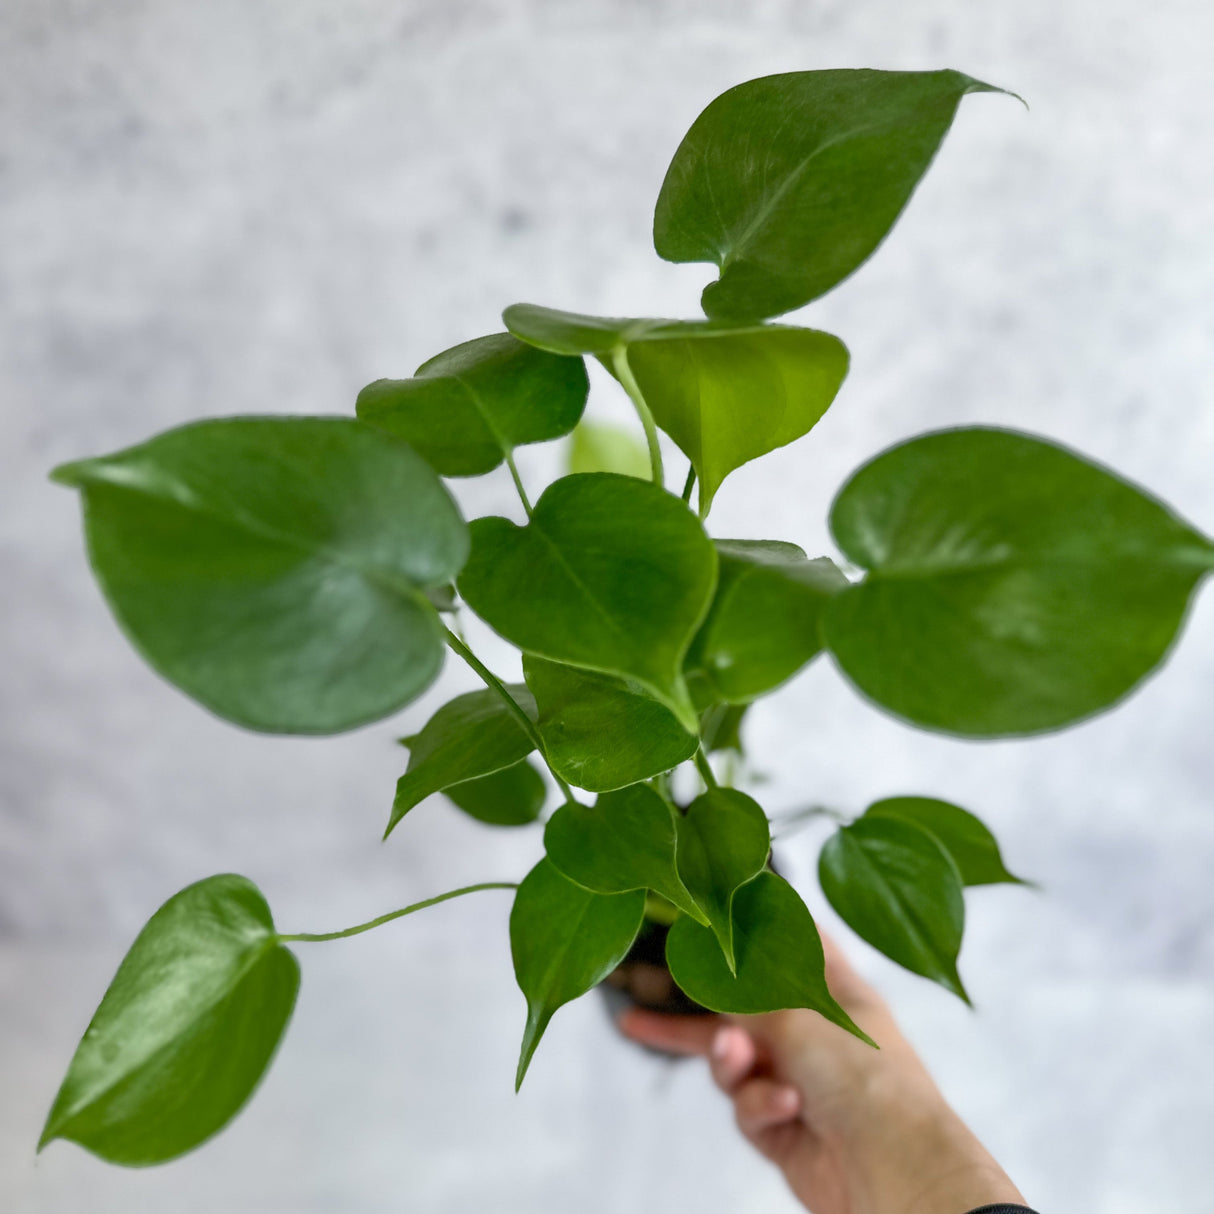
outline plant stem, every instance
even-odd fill
[[[664,488],[664,479],[661,453],[655,424],[651,413],[628,362],[626,346],[616,345],[612,352],[612,363],[617,377],[632,401],[643,425],[648,446],[651,465],[653,483]]]
[[[368,922],[342,930],[318,934],[304,933],[278,936],[279,942],[320,942],[353,936],[375,928],[406,915],[463,895],[484,890],[501,889],[518,889],[517,883],[507,882],[487,882],[456,889],[378,917]]]
[[[690,503],[691,494],[696,480],[696,475],[694,465],[689,467],[687,476],[682,493],[682,500],[686,503]]]
[[[491,689],[499,695],[535,746],[567,803],[577,804],[569,785],[553,769],[547,756],[542,737],[534,723],[510,693],[503,683],[484,665],[460,638],[444,626],[447,645],[465,661]]]
[[[697,768],[705,782],[708,789],[714,789],[719,787],[718,781],[701,744],[695,753],[694,760]]]
[[[528,519],[532,517],[533,511],[514,460],[512,452],[506,452],[505,461],[513,479],[514,483]]]

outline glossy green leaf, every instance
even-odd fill
[[[718,703],[707,708],[701,717],[701,737],[705,751],[709,753],[731,750],[740,756],[746,754],[741,733],[741,724],[750,705]]]
[[[243,877],[221,874],[191,885],[167,901],[144,927],[121,964],[78,1047],[43,1129],[39,1149],[57,1137],[73,1141],[109,1162],[135,1167],[163,1163],[192,1150],[225,1126],[243,1106],[268,1067],[293,1010],[300,974],[294,956],[278,942],[268,905],[256,887]]]
[[[307,734],[334,733],[386,716],[415,698],[434,680],[443,660],[443,629],[425,591],[451,582],[467,554],[467,532],[458,510],[432,469],[405,444],[350,419],[276,417],[204,421],[173,430],[112,456],[65,465],[52,474],[58,481],[81,488],[90,561],[115,616],[137,649],[159,673],[218,715],[254,730]]]
[[[1031,884],[1012,874],[1005,867],[997,841],[987,826],[972,813],[956,805],[933,798],[903,796],[884,799],[871,804],[865,812],[865,817],[896,817],[910,821],[931,833],[950,855],[958,869],[963,885],[970,886],[1004,883]]]
[[[617,376],[620,358],[632,374],[655,421],[690,459],[698,477],[700,515],[706,516],[718,487],[732,470],[806,434],[817,423],[837,394],[848,369],[847,348],[834,336],[813,330],[773,325],[734,326],[717,322],[600,318],[523,304],[507,308],[503,320],[520,339],[557,353],[596,353]]]
[[[824,294],[857,269],[872,253],[896,221],[948,131],[961,98],[968,93],[1003,91],[954,71],[908,72],[832,70],[770,75],[738,85],[715,99],[699,116],[677,150],[661,188],[655,212],[654,241],[658,255],[672,262],[708,262],[720,267],[720,278],[705,289],[701,302],[708,316],[747,321],[788,312]]]
[[[970,1003],[956,968],[965,923],[961,877],[953,860],[935,836],[908,819],[866,815],[839,830],[826,842],[819,857],[819,879],[824,894],[839,916],[863,939],[904,968],[938,983]]]
[[[389,823],[385,832],[386,838],[406,813],[430,795],[516,765],[535,748],[530,737],[497,691],[487,689],[460,695],[441,707],[418,734],[402,741],[411,751],[406,773],[398,781]],[[535,703],[525,685],[508,685],[507,690],[524,711],[534,717]]]
[[[735,952],[730,910],[736,890],[766,866],[770,847],[769,821],[760,806],[746,794],[727,788],[713,788],[694,800],[683,815],[677,819],[677,864],[680,877],[706,917],[730,971],[735,968]]]
[[[699,726],[682,675],[683,656],[707,609],[716,580],[716,555],[700,524],[679,499],[646,482],[611,474],[584,474],[560,479],[547,489],[536,504],[529,525],[521,527],[503,518],[479,519],[472,526],[472,553],[457,585],[466,603],[500,634],[530,654],[634,680],[670,708],[689,732]]]
[[[1103,710],[1124,696],[1163,659],[1180,628],[1192,590],[1214,563],[1214,547],[1159,502],[1112,473],[1053,443],[1010,431],[976,428],[933,433],[888,450],[854,474],[831,508],[831,528],[844,555],[870,573],[831,601],[824,616],[824,639],[843,670],[864,694],[894,714],[933,730],[971,736],[1024,735],[1056,729]]]
[[[459,808],[477,820],[490,825],[501,826],[525,825],[537,820],[546,799],[546,787],[542,776],[529,760],[525,759],[506,768],[444,789],[444,794]]]
[[[825,604],[849,582],[827,557],[810,561],[797,545],[772,541],[718,541],[716,545],[719,561],[718,587],[709,613],[689,651],[686,667],[704,678],[717,699],[743,704],[773,689],[793,675],[821,651],[820,617]]]
[[[708,922],[683,884],[676,869],[676,830],[674,813],[668,803],[648,785],[640,784],[600,795],[593,807],[569,803],[557,810],[545,827],[544,844],[549,859],[567,878],[597,893],[620,893],[635,889],[650,889],[699,921]]]
[[[569,453],[568,472],[575,473],[610,472],[648,480],[651,471],[648,451],[643,441],[623,427],[583,421],[573,431]]]
[[[520,1087],[536,1048],[554,1013],[562,1006],[585,993],[605,978],[624,958],[636,936],[644,915],[645,895],[641,890],[611,895],[596,894],[567,879],[546,858],[534,867],[517,890],[510,918],[510,936],[516,979],[528,1003],[528,1013],[516,1078],[516,1089]]]
[[[355,406],[360,419],[411,444],[441,475],[476,476],[496,468],[517,446],[554,439],[571,432],[581,416],[588,396],[588,379],[582,359],[554,356],[503,333],[479,338],[452,348],[423,363],[412,379],[375,381],[360,392]]]
[[[697,748],[697,738],[681,726],[670,710],[636,687],[612,676],[574,668],[528,655],[523,660],[524,676],[538,708],[538,725],[549,761],[558,775],[575,786],[599,793],[644,781],[689,759]]]
[[[761,872],[736,892],[733,908],[733,931],[737,962],[736,973],[730,972],[713,932],[682,916],[672,926],[666,944],[666,961],[678,986],[692,999],[711,1010],[722,1013],[746,1015],[793,1008],[810,1008],[868,1043],[875,1044],[854,1023],[830,993],[826,983],[823,947],[811,914],[793,888],[772,872]]]

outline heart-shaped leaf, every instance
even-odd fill
[[[821,651],[820,617],[826,602],[849,583],[828,557],[810,561],[797,545],[771,541],[717,541],[719,574],[717,590],[709,613],[691,646],[686,663],[689,680],[694,674],[706,680],[715,698],[741,704],[768,692],[792,676]]]
[[[502,826],[526,825],[536,820],[543,808],[547,791],[542,777],[529,760],[525,759],[506,768],[444,789],[444,793],[456,806],[475,819],[489,825]]]
[[[688,733],[668,709],[640,690],[612,676],[577,669],[528,655],[523,660],[524,675],[538,709],[538,726],[552,770],[571,784],[596,792],[606,792],[646,780],[692,757],[697,747],[697,736]]]
[[[708,262],[720,266],[720,278],[705,289],[701,302],[708,316],[745,321],[782,314],[821,296],[857,269],[872,253],[896,221],[948,131],[961,98],[969,93],[1003,91],[954,71],[909,72],[831,70],[778,74],[742,83],[719,96],[701,113],[676,151],[659,194],[654,221],[654,246],[661,257],[672,262]]]
[[[348,419],[276,417],[204,421],[176,429],[115,455],[62,466],[53,478],[82,490],[86,534],[92,568],[120,625],[157,672],[221,717],[255,730],[308,734],[336,733],[388,715],[416,697],[434,680],[443,659],[443,629],[425,591],[452,581],[467,556],[467,530],[453,501],[429,466],[402,442]]]
[[[510,936],[516,979],[528,1003],[528,1015],[516,1077],[516,1089],[520,1087],[536,1048],[555,1011],[601,982],[624,958],[638,932],[644,915],[645,895],[641,890],[611,895],[596,894],[569,880],[546,858],[533,868],[517,890],[510,918]]]
[[[974,427],[926,435],[886,451],[855,473],[834,502],[830,526],[847,559],[869,570],[868,577],[831,599],[822,622],[827,646],[859,690],[890,712],[930,729],[974,737],[1028,734],[1057,729],[1100,711],[1120,699],[1164,658],[1181,625],[1192,590],[1214,563],[1214,547],[1157,501],[1106,470],[1053,443],[1010,431]]]
[[[938,983],[970,1003],[956,968],[965,923],[961,877],[954,862],[936,837],[908,819],[866,815],[839,830],[826,842],[819,857],[819,879],[824,894],[839,916],[863,939],[904,968]]]
[[[581,421],[572,433],[567,470],[572,473],[610,472],[648,480],[651,471],[649,457],[645,444],[629,431],[618,426]]]
[[[597,893],[619,893],[637,889],[650,889],[707,926],[708,921],[682,883],[676,868],[676,828],[673,810],[659,794],[647,785],[638,784],[599,796],[593,807],[568,803],[556,811],[545,828],[544,841],[548,858],[566,877]]]
[[[813,330],[773,325],[733,326],[716,322],[599,318],[522,304],[507,308],[503,320],[515,335],[548,351],[597,354],[614,374],[620,374],[619,359],[630,370],[654,419],[691,461],[699,481],[699,510],[706,517],[717,489],[731,471],[806,434],[817,423],[837,394],[848,369],[847,348],[834,336]]]
[[[910,821],[931,833],[950,855],[958,869],[963,885],[972,886],[1001,883],[1030,884],[1009,872],[1005,866],[995,837],[980,819],[961,807],[933,798],[902,796],[880,800],[867,807],[864,817],[895,817]]]
[[[732,972],[736,966],[730,909],[736,890],[765,867],[770,849],[769,821],[760,806],[746,794],[731,789],[712,788],[694,800],[683,815],[677,819],[677,867],[683,883],[701,909],[717,939],[728,969]]]
[[[585,474],[562,478],[550,486],[536,504],[529,525],[521,527],[503,518],[477,519],[472,527],[472,553],[457,586],[468,605],[500,634],[530,654],[634,680],[670,708],[689,733],[699,728],[682,675],[683,655],[709,604],[716,579],[716,555],[700,524],[678,499],[649,483],[613,474]]]
[[[679,917],[667,936],[666,955],[670,971],[679,987],[694,1001],[719,1013],[747,1015],[792,1008],[810,1008],[868,1043],[873,1044],[834,999],[826,985],[823,947],[811,914],[793,888],[772,872],[761,872],[736,892],[733,907],[733,932],[737,960],[736,973],[729,970],[714,934],[686,917]]]
[[[420,366],[413,379],[376,381],[360,391],[356,407],[359,418],[410,443],[439,473],[448,476],[477,476],[496,468],[517,446],[554,439],[571,432],[583,413],[588,393],[588,380],[582,359],[555,356],[502,333],[475,339],[443,352]]]
[[[268,1067],[293,1010],[299,983],[298,962],[279,942],[267,904],[257,888],[244,877],[221,874],[193,884],[166,901],[142,930],[121,964],[78,1047],[43,1129],[39,1149],[55,1138],[71,1140],[111,1163],[138,1167],[165,1162],[186,1153],[219,1131],[240,1111]]]
[[[488,689],[460,695],[439,708],[419,733],[404,741],[411,751],[407,772],[399,779],[385,839],[405,814],[431,794],[514,766],[534,749],[533,742],[496,690]],[[506,688],[524,711],[534,717],[536,707],[528,689],[522,685],[511,685]]]

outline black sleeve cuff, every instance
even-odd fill
[[[1036,1214],[1036,1212],[1025,1206],[1016,1204],[999,1203],[991,1205],[987,1205],[968,1212],[968,1214]]]

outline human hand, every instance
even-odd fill
[[[802,1009],[744,1017],[678,1017],[632,1008],[620,1016],[620,1029],[634,1040],[661,1050],[707,1056],[714,1081],[732,1099],[740,1131],[764,1156],[780,1167],[797,1198],[814,1214],[962,1214],[987,1204],[1025,1200],[1004,1172],[946,1102],[919,1058],[900,1032],[886,1003],[850,966],[833,941],[823,937],[828,984],[837,1001],[882,1048],[876,1051],[818,1014]]]

